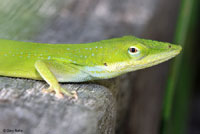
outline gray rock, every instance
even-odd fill
[[[70,90],[76,90],[79,96],[79,100],[74,100],[67,97],[63,99],[57,99],[53,93],[49,94],[41,92],[44,87],[44,82],[29,80],[10,78],[0,78],[0,111],[1,115],[0,118],[0,134],[5,129],[6,131],[18,129],[23,131],[23,133],[28,134],[56,134],[54,133],[63,134],[86,134],[105,133],[110,134],[114,133],[114,129],[116,116],[116,103],[114,98],[112,94],[108,89],[103,86],[98,85],[94,84],[66,84],[61,86]]]

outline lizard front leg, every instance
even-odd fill
[[[71,92],[67,90],[62,88],[59,84],[55,76],[51,71],[48,66],[48,65],[45,61],[39,60],[37,62],[36,60],[35,67],[36,69],[43,79],[50,85],[49,89],[45,90],[48,92],[56,91],[55,92],[56,96],[59,98],[63,98],[63,94],[68,95],[66,96],[72,97],[76,99],[78,98],[78,97],[75,91]]]

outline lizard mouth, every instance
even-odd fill
[[[181,49],[181,48],[177,50],[176,49],[169,52],[168,52],[161,54],[156,55],[154,56],[158,58],[154,58],[156,59],[152,61],[152,64],[158,64],[162,62],[166,61],[174,57],[180,53]]]
[[[159,53],[152,56],[147,57],[141,60],[143,60],[143,61],[140,62],[143,62],[144,64],[139,64],[135,66],[134,65],[134,70],[137,70],[153,66],[154,65],[156,65],[165,61],[167,61],[172,58],[179,54],[182,49],[180,46],[177,46],[177,48],[170,51],[171,52],[160,53],[159,55]],[[148,61],[148,62],[144,63],[144,61],[144,60]]]

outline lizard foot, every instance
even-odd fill
[[[43,89],[42,92],[45,93],[50,93],[54,92],[56,97],[60,99],[64,98],[64,94],[68,96],[69,97],[71,97],[75,99],[76,101],[78,98],[78,96],[76,91],[72,91],[70,92],[62,88],[59,89],[61,90],[54,90],[54,88],[50,87],[47,89]]]
[[[61,92],[66,95],[75,99],[76,101],[78,98],[78,96],[76,91],[72,91],[70,92],[62,88],[61,87]]]
[[[54,92],[53,88],[49,87],[48,89],[42,89],[42,92],[45,93],[50,93]]]
[[[51,92],[55,93],[55,96],[60,99],[64,98],[63,94],[62,93],[58,91],[56,93],[56,89],[55,91],[52,87],[47,88],[49,89],[43,89],[42,92],[45,93],[53,93]]]

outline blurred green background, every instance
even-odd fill
[[[200,3],[199,0],[109,0],[56,0],[58,1],[50,0],[0,0],[0,38],[24,41],[28,41],[52,43],[71,43],[90,42],[115,37],[119,37],[125,35],[135,35],[139,37],[171,42],[182,45],[183,49],[182,53],[176,58],[170,61],[154,67],[135,72],[134,73],[133,89],[128,90],[132,95],[125,121],[116,129],[116,133],[137,134],[196,134],[200,133],[200,82],[198,77],[200,73],[198,69],[200,60],[198,49],[199,40],[198,33],[200,29],[199,24]]]

